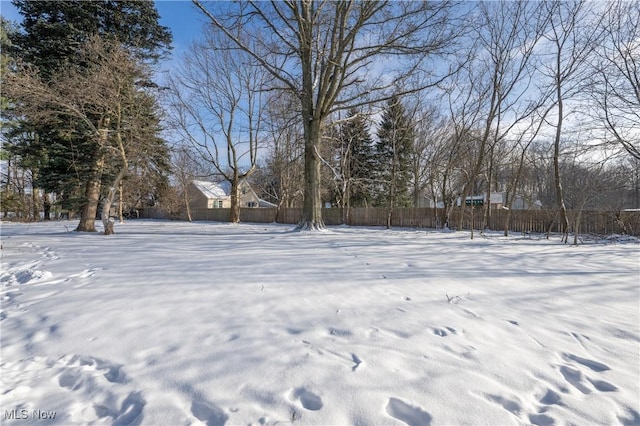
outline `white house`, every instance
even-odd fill
[[[215,182],[194,180],[190,184],[187,189],[190,208],[194,209],[199,208],[213,209],[218,208],[231,208],[231,199],[230,195],[231,189],[231,184],[229,181]],[[239,185],[240,189],[240,207],[247,208],[270,207],[276,206],[260,199],[246,180],[242,180]]]

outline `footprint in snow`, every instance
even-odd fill
[[[116,426],[135,425],[139,424],[142,420],[143,409],[146,404],[141,392],[131,392],[122,402],[119,412],[110,414],[114,419],[112,425]]]
[[[599,380],[588,378],[587,378],[589,382],[593,385],[595,389],[601,392],[613,392],[618,391],[618,388],[614,385],[610,383],[603,380]]]
[[[544,414],[531,414],[528,416],[531,424],[538,426],[550,426],[555,425],[555,423],[554,419]]]
[[[560,366],[560,372],[565,380],[575,388],[584,394],[588,394],[592,392],[584,383],[583,375],[581,371],[568,366]]]
[[[521,411],[521,407],[519,403],[506,397],[498,395],[488,394],[484,394],[485,398],[489,401],[495,403],[499,405],[507,411],[519,417]]]
[[[386,408],[387,414],[392,417],[403,422],[408,425],[413,426],[426,426],[431,424],[432,418],[430,414],[422,409],[422,407],[411,405],[397,398],[391,397],[388,401]]]
[[[625,415],[623,416],[618,414],[618,418],[623,425],[636,425],[640,424],[640,413],[632,408],[628,407],[627,406]]]
[[[288,399],[294,403],[299,402],[302,407],[308,410],[312,411],[316,411],[320,410],[323,406],[322,400],[319,396],[308,390],[302,387],[292,389],[289,393]]]
[[[583,374],[579,369],[565,365],[560,367],[560,372],[567,382],[568,382],[582,393],[587,394],[591,392],[591,391],[586,384],[587,380],[598,392],[613,392],[618,391],[618,388],[614,385],[604,380],[594,379]],[[564,353],[562,355],[563,359],[574,361],[579,364],[590,369],[592,371],[598,373],[610,370],[609,366],[603,363],[589,359],[580,357],[576,355]]]
[[[560,405],[561,403],[561,396],[556,392],[550,389],[548,389],[545,395],[541,398],[540,403],[544,404],[545,405]]]
[[[562,355],[565,360],[572,360],[582,365],[587,367],[595,372],[601,372],[605,371],[610,370],[609,366],[600,362],[584,358],[578,356],[573,354],[563,353]]]
[[[83,384],[83,376],[90,372],[102,375],[109,383],[118,383],[123,384],[129,381],[123,370],[121,365],[113,363],[89,356],[73,355],[74,356],[61,358],[61,361],[65,362],[65,371],[59,377],[59,384],[63,387],[76,390]]]
[[[228,417],[221,408],[212,403],[206,401],[198,400],[192,402],[191,411],[193,415],[208,426],[222,426],[228,421]]]
[[[35,357],[20,361],[14,368],[10,363],[3,367],[3,377],[7,382],[4,396],[12,406],[19,406],[29,400],[29,395],[33,395],[32,389],[37,389],[45,381],[56,384],[60,388],[56,391],[59,410],[55,420],[64,424],[90,424],[139,425],[142,421],[146,402],[141,391],[133,390],[130,382],[125,375],[120,365],[93,357],[76,355],[68,355],[55,359],[44,357]],[[24,362],[28,363],[28,368],[25,368]]]
[[[544,413],[548,410],[550,405],[562,405],[561,396],[556,392],[551,389],[547,389],[547,391],[543,397],[538,401],[544,406],[539,409],[537,413],[532,413],[528,414],[528,418],[530,423],[534,425],[549,426],[553,425],[556,423],[554,419]]]
[[[50,279],[54,275],[48,271],[44,271],[33,268],[27,268],[6,274],[5,274],[0,278],[0,282],[5,285],[10,286],[15,284],[22,285],[29,284],[33,282],[38,282]]]

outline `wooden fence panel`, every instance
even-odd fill
[[[514,210],[510,212],[501,209],[491,211],[487,220],[488,228],[497,231],[503,231],[509,214],[509,231],[516,233],[534,233],[561,232],[557,212],[549,210]],[[580,215],[579,233],[604,235],[626,233],[631,235],[640,236],[640,211],[607,212],[597,211],[582,211]],[[340,208],[322,209],[323,218],[326,225],[339,225],[345,223],[354,226],[387,226],[388,209],[383,207],[374,208],[352,208],[347,212]],[[434,228],[441,227],[440,220],[442,213],[441,209],[427,208],[393,208],[390,224],[395,227]],[[240,222],[298,224],[302,216],[302,208],[241,208],[240,213]],[[192,219],[198,221],[208,221],[229,222],[230,209],[192,209]],[[483,223],[484,209],[474,208],[472,213],[469,209],[465,210],[462,225],[463,229],[480,229]],[[160,209],[148,208],[141,212],[141,218],[167,219],[169,215]],[[451,213],[449,227],[456,228],[459,222],[460,211],[456,209]],[[578,212],[569,211],[570,230],[573,234]],[[179,218],[185,221],[186,213]]]
[[[261,223],[272,223],[276,221],[277,208],[240,208],[240,222]]]

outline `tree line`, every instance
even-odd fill
[[[37,218],[53,206],[80,214],[79,231],[91,231],[99,209],[108,230],[111,205],[133,210],[154,204],[175,210],[188,206],[187,185],[194,178],[213,178],[231,181],[231,221],[239,221],[239,182],[247,178],[262,198],[281,207],[303,207],[299,229],[323,229],[321,208],[326,205],[341,207],[387,207],[389,225],[394,207],[440,207],[441,223],[451,225],[452,211],[482,209],[485,224],[491,214],[490,194],[500,194],[505,210],[519,207],[556,209],[565,238],[573,227],[566,210],[640,208],[640,91],[638,74],[640,3],[528,2],[324,2],[308,1],[213,3],[192,2],[207,20],[201,34],[182,55],[161,89],[155,81],[154,67],[170,53],[171,33],[159,23],[152,1],[40,2],[13,0],[24,19],[19,27],[2,20],[2,102],[4,175],[2,181],[2,209]],[[465,201],[485,193],[482,207]]]

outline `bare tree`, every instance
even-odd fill
[[[180,145],[173,150],[172,157],[172,172],[175,179],[176,189],[181,202],[179,204],[186,209],[188,222],[192,222],[191,205],[188,188],[190,183],[196,178],[204,176],[208,174],[206,169],[200,162],[200,157],[198,153],[193,151],[192,147],[187,145]]]
[[[488,183],[492,181],[493,171],[494,147],[512,132],[518,124],[533,114],[540,105],[528,99],[532,81],[532,59],[545,30],[549,17],[541,11],[538,4],[524,1],[511,2],[480,3],[478,9],[478,20],[475,34],[476,42],[471,45],[472,55],[458,81],[464,84],[451,89],[459,95],[449,98],[463,103],[453,111],[452,117],[457,123],[457,133],[462,136],[471,129],[479,129],[479,141],[463,192],[463,201],[469,196],[484,167],[488,167],[483,180]],[[460,228],[464,217],[465,202],[461,202]],[[455,117],[461,110],[463,114],[461,118]]]
[[[544,70],[554,94],[555,115],[554,132],[554,173],[557,205],[559,209],[560,223],[563,233],[563,241],[568,242],[569,220],[564,199],[560,167],[561,143],[564,132],[563,125],[568,112],[566,108],[566,102],[581,92],[584,87],[583,79],[586,74],[586,60],[593,54],[598,39],[602,31],[600,25],[593,20],[592,5],[583,1],[566,1],[568,2],[544,3],[548,15],[550,19],[549,31],[544,35],[548,42],[545,46],[549,53],[549,61]]]
[[[245,2],[230,4],[213,3],[208,7],[198,0],[193,0],[195,4],[209,19],[212,25],[226,35],[240,49],[251,54],[274,78],[282,89],[291,91],[299,99],[305,146],[305,188],[302,217],[298,229],[323,229],[324,225],[321,214],[321,168],[320,149],[328,117],[334,112],[361,106],[387,96],[387,89],[406,79],[426,65],[425,59],[452,47],[454,29],[450,24],[451,3],[443,2],[401,2],[319,1]],[[394,60],[385,62],[385,69],[380,69],[380,62],[385,56]],[[385,71],[384,81],[380,71]]]
[[[103,207],[103,220],[106,234],[113,233],[113,227],[109,220],[109,211],[117,189],[128,168],[128,152],[134,149],[145,150],[138,145],[150,142],[148,136],[157,130],[150,121],[132,119],[131,111],[142,109],[142,104],[150,99],[137,85],[142,81],[148,81],[147,69],[132,57],[130,53],[119,45],[93,37],[85,44],[81,59],[89,65],[82,70],[72,65],[58,72],[46,83],[32,67],[24,66],[9,74],[4,88],[18,103],[16,109],[30,119],[55,125],[63,136],[82,129],[84,139],[92,146],[90,168],[84,191],[85,201],[77,231],[95,232],[95,220],[101,194],[102,184],[107,172],[114,174]]]
[[[451,217],[456,201],[462,194],[462,188],[466,181],[462,165],[464,157],[463,148],[466,143],[464,139],[457,136],[452,124],[444,122],[432,137],[429,153],[426,159],[427,185],[433,205],[437,208],[436,213],[440,213],[436,220],[440,227],[448,227],[451,223]]]
[[[577,246],[581,230],[583,213],[587,209],[593,209],[599,205],[598,200],[603,197],[606,193],[613,190],[616,184],[613,179],[613,175],[606,172],[607,161],[589,163],[575,157],[571,161],[563,165],[567,172],[564,177],[566,192],[566,201],[572,213],[571,222],[574,234],[573,244]]]
[[[416,136],[414,147],[412,151],[411,168],[412,192],[413,206],[418,208],[422,206],[426,197],[425,190],[429,187],[430,177],[430,173],[433,169],[434,164],[429,164],[435,154],[438,143],[447,137],[443,132],[446,128],[444,120],[441,116],[439,110],[434,103],[427,104],[423,101],[419,100],[413,112]]]
[[[603,28],[605,32],[603,42],[597,52],[595,67],[597,83],[592,86],[592,99],[596,108],[596,117],[600,119],[609,136],[629,154],[636,159],[640,159],[640,41],[640,2],[617,1],[609,4],[604,8]]]
[[[517,196],[517,192],[520,187],[525,171],[525,165],[529,149],[533,143],[538,138],[541,129],[545,123],[546,117],[552,108],[550,105],[549,107],[542,109],[536,114],[529,117],[529,122],[523,123],[523,127],[519,131],[514,134],[512,150],[510,154],[511,158],[511,164],[516,166],[507,183],[506,192],[506,198],[504,205],[507,211],[505,216],[504,225],[504,235],[508,236],[510,225],[513,206]]]
[[[195,42],[185,56],[172,80],[172,105],[175,123],[179,133],[192,145],[204,160],[211,163],[219,174],[231,183],[231,198],[230,221],[236,224],[240,219],[240,182],[250,176],[256,169],[264,103],[263,90],[266,75],[263,68],[255,64],[255,60],[245,52],[233,48],[226,37],[221,37],[209,27],[205,27],[203,40]]]

